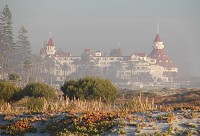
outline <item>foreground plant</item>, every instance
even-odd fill
[[[27,132],[37,132],[37,129],[36,129],[31,125],[30,124],[28,120],[29,119],[24,118],[26,119],[21,119],[17,121],[16,122],[9,125],[5,126],[6,134],[15,135],[23,135]]]
[[[117,115],[113,113],[97,112],[93,113],[87,112],[85,113],[69,114],[65,116],[65,118],[58,120],[57,121],[53,120],[46,126],[46,130],[50,132],[53,135],[64,135],[65,133],[69,134],[70,133],[77,135],[95,135],[104,134],[113,128],[116,125],[113,120],[119,117]]]

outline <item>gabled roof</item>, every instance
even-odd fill
[[[118,52],[118,56],[123,56],[123,52],[122,48],[119,47]]]
[[[91,52],[93,50],[91,49],[84,49],[84,52]]]
[[[123,56],[124,53],[123,52],[122,48],[119,47],[117,50],[117,48],[115,49],[111,49],[110,54],[110,56],[115,57],[119,57]]]
[[[40,51],[39,55],[42,56],[47,55],[46,48],[44,46]]]
[[[162,42],[162,40],[159,34],[157,34],[155,39],[154,42]]]
[[[54,46],[54,43],[51,37],[48,42],[47,46]]]

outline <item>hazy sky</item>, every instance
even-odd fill
[[[53,32],[53,39],[55,42],[57,50],[60,48],[67,52],[71,52],[73,56],[81,54],[84,48],[90,48],[94,51],[98,50],[109,53],[111,48],[119,48],[118,41],[121,41],[121,47],[124,51],[126,55],[130,55],[135,52],[145,52],[149,54],[152,49],[154,39],[156,35],[156,26],[158,21],[160,25],[160,33],[165,45],[165,50],[181,71],[182,70],[190,74],[200,76],[200,0],[0,0],[0,11],[7,3],[13,14],[13,28],[15,37],[17,37],[17,33],[22,24],[28,31],[29,40],[30,40],[33,52],[38,54],[43,40],[49,41],[49,32]]]

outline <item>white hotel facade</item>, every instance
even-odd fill
[[[94,66],[103,71],[112,71],[114,75],[113,76],[117,79],[126,81],[126,83],[134,85],[148,84],[149,85],[169,84],[174,83],[178,72],[178,68],[174,64],[164,50],[164,45],[158,33],[154,41],[153,49],[150,54],[142,53],[134,53],[130,56],[124,56],[121,48],[113,49],[110,55],[106,55],[99,51],[94,52],[90,49],[84,49],[83,54],[87,54],[89,57],[91,62],[93,62]],[[55,62],[55,66],[51,68],[51,73],[55,78],[56,81],[63,81],[67,76],[77,72],[80,66],[75,63],[80,62],[82,55],[78,56],[73,56],[69,53],[66,53],[61,50],[56,51],[54,43],[51,37],[48,42],[40,51],[39,55],[43,57],[47,56],[53,58],[54,62]],[[67,71],[62,69],[62,67],[65,65],[69,66]]]

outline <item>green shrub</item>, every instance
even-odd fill
[[[14,96],[21,91],[21,88],[17,87],[16,84],[4,81],[2,82],[0,82],[0,100],[4,100],[6,102],[10,101],[15,100],[15,97]]]
[[[0,106],[1,106],[5,103],[3,99],[0,99]]]
[[[35,97],[35,98],[39,97],[43,97],[47,99],[54,99],[56,96],[56,92],[54,88],[49,86],[49,85],[42,83],[29,83],[22,91],[21,95],[24,97],[24,96]]]
[[[13,73],[9,74],[9,80],[13,81],[17,81],[20,80],[20,76],[16,73]]]
[[[70,80],[66,82],[65,83],[61,88],[64,94],[64,97],[68,96],[71,99],[75,98],[78,99],[100,99],[100,97],[103,101],[108,102],[113,102],[116,98],[117,92],[118,92],[117,88],[113,85],[111,81],[107,80],[97,77],[87,77],[76,80]]]
[[[38,98],[30,97],[27,101],[27,107],[31,110],[35,111],[39,111],[43,110],[45,103],[46,99],[43,97]]]

